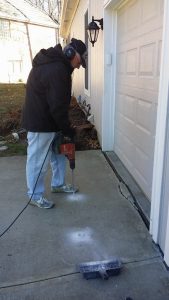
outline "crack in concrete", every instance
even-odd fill
[[[119,191],[124,198],[128,200],[129,200],[129,201],[136,210],[138,211],[138,209],[135,203],[135,201],[126,184],[122,182],[121,181],[118,185]]]

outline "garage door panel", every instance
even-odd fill
[[[161,56],[162,44],[162,40],[159,40],[158,43],[158,51],[157,66],[157,75],[159,78],[160,74],[161,60]]]
[[[121,134],[121,140],[120,142],[120,139],[115,148],[115,151],[124,164],[137,182],[138,182],[142,189],[146,194],[150,194],[151,193],[151,189],[152,167],[151,169],[149,168],[150,162],[148,157],[138,148],[133,149],[132,145],[128,139]],[[122,143],[123,141],[123,145],[121,148],[121,141]],[[145,170],[147,175],[147,177],[145,177],[145,176]],[[134,161],[134,164],[131,162]],[[128,149],[127,150],[127,151],[124,150]],[[152,166],[152,161],[151,164]]]
[[[116,85],[117,90],[116,94],[118,98],[120,94],[121,95],[127,95],[136,98],[141,99],[145,101],[154,103],[154,105],[156,105],[158,97],[156,90],[150,89],[149,90],[144,88],[144,89],[140,86],[138,87],[139,82],[137,79],[137,81],[133,79],[134,83],[133,85],[132,83],[132,79],[128,81],[127,80],[129,79],[126,79],[126,81],[124,76],[124,80],[120,80]],[[116,102],[118,106],[118,99]],[[127,82],[129,84],[123,84]],[[159,82],[158,80],[157,82]],[[123,94],[122,92],[123,90]],[[146,90],[146,94],[145,92]]]
[[[145,98],[147,98],[146,93],[148,93],[148,96],[151,92],[155,91],[154,95],[155,94],[152,101],[156,103],[157,103],[158,95],[159,77],[153,78],[147,77],[145,80],[145,77],[131,77],[121,76],[119,79],[117,76],[117,88],[119,89],[122,84],[126,90],[127,88],[129,91],[131,87],[132,88],[131,92],[127,93],[131,96],[138,92],[139,93],[139,97],[144,98],[143,96],[143,92],[145,94]],[[132,90],[136,89],[135,90],[135,91]],[[122,93],[122,91],[119,92]],[[156,88],[155,86],[156,84]]]
[[[156,94],[154,98],[153,97],[152,101],[157,103],[158,98],[158,94],[159,80],[158,78],[151,78],[147,76],[147,78],[143,77],[139,77],[138,80],[138,86],[144,93],[145,91],[144,95],[145,94],[149,91],[153,91],[157,93]],[[146,98],[146,95],[145,96]]]
[[[137,103],[137,114],[136,116],[138,125],[139,125],[147,131],[147,132],[152,133],[153,133],[154,129],[153,123],[154,119],[154,117],[153,119],[154,111],[152,107],[153,106],[151,102],[148,102],[144,100],[140,99],[139,99]]]
[[[160,72],[161,54],[161,41],[160,36],[153,42],[149,37],[149,42],[145,41],[144,40],[144,44],[141,38],[140,41],[140,46],[133,49],[128,46],[125,53],[123,53],[123,60],[120,60],[120,56],[117,58],[121,61],[118,63],[120,66],[121,72],[117,73],[117,86],[122,85],[133,86],[144,90],[147,89],[148,93],[150,90],[158,92],[159,76]],[[159,33],[158,31],[158,35],[160,35]]]
[[[125,133],[124,126],[124,119],[122,114],[118,113],[117,113],[115,117],[115,123],[118,124],[118,127],[116,127],[118,131],[119,130],[123,135]],[[116,129],[115,130],[116,132]]]
[[[130,163],[132,162],[132,158],[134,154],[134,149],[133,144],[130,139],[126,136],[125,135],[123,142],[124,143],[123,146],[123,152],[124,152],[126,157]],[[125,153],[124,151],[125,149]]]
[[[163,17],[164,11],[164,0],[160,0],[160,12]]]
[[[126,118],[124,118],[124,123],[123,121],[124,126],[123,130],[124,134],[124,136],[128,138],[133,143],[135,138],[136,132],[135,134],[135,129],[134,122]]]
[[[135,132],[135,127],[133,126],[133,122],[130,121],[126,118],[120,117],[120,121],[119,122],[118,127],[115,128],[115,140],[117,144],[117,142],[119,131],[121,131],[119,132],[123,135],[124,139],[126,136],[133,144],[133,142],[135,138],[136,133]],[[123,146],[120,147],[123,148]]]
[[[119,131],[120,131],[123,136],[124,140],[126,137],[133,143],[133,147],[139,147],[151,160],[152,153],[154,150],[154,138],[146,131],[142,127],[137,125],[135,128],[132,123],[129,120],[121,118],[121,120],[119,124],[119,127],[116,127],[115,132],[115,143],[117,143]],[[123,144],[122,137],[121,137],[120,141],[121,140]],[[121,148],[123,147],[125,151],[125,149],[122,145]]]
[[[140,149],[136,147],[136,153],[135,155],[136,159],[135,164],[136,168],[136,172],[140,173],[141,175],[144,179],[147,184],[151,183],[149,181],[151,173],[151,170],[149,166],[149,159],[145,153]]]
[[[155,43],[151,43],[141,46],[139,50],[139,58],[138,75],[140,76],[149,77],[151,76],[152,78],[155,74],[155,59],[156,43],[154,42]]]
[[[159,10],[159,1],[157,0],[143,0],[142,3],[142,23],[146,23],[144,22],[151,20],[153,18],[157,18]]]
[[[152,152],[154,152],[154,140],[150,133],[147,131],[142,127],[138,125],[136,126],[135,135],[135,145],[139,147],[149,158],[152,157]]]
[[[123,136],[121,132],[119,132],[118,135],[118,137],[116,145],[116,152],[121,160],[122,160],[129,170],[133,169],[133,165],[131,159],[135,154],[135,152],[133,146],[133,145],[128,138]]]
[[[119,11],[117,22],[117,35],[121,36],[122,39],[125,34],[126,30],[125,28],[126,18],[127,17],[125,11],[121,10],[122,11]]]
[[[115,131],[114,133],[115,139],[115,151],[120,157],[133,176],[137,179],[140,186],[150,199],[151,193],[152,172],[154,149],[154,142],[158,96],[162,38],[162,24],[163,0],[132,0],[127,2],[118,10],[117,17],[117,62],[116,85]]]
[[[154,93],[153,102],[157,103],[158,96],[159,78],[159,74],[157,77],[156,75],[152,76],[129,76],[126,75],[122,76],[117,76],[116,86],[121,94],[123,92],[120,90],[120,86],[124,86],[124,88],[130,90],[131,87],[131,93],[129,90],[129,95],[133,96],[134,94],[132,93],[136,92],[136,90],[134,91],[132,90],[136,89],[142,99],[141,93],[145,92],[144,93],[146,98],[147,98],[146,94],[147,92],[149,96],[152,91],[156,92]],[[140,88],[140,92],[139,90]]]
[[[136,170],[134,177],[135,180],[140,183],[141,184],[139,184],[142,190],[145,194],[151,194],[151,190],[150,190],[149,186],[142,175],[137,171]]]
[[[137,48],[133,48],[135,49],[130,49],[127,51],[126,58],[126,74],[132,76],[130,75],[135,76],[136,76],[137,72]]]
[[[122,53],[118,53],[117,56],[117,63],[118,61],[117,66],[117,74],[120,75],[125,74],[125,52],[120,52]]]
[[[121,94],[117,92],[117,102],[115,103],[117,103],[116,107],[116,111],[122,113],[123,115],[124,103],[124,94]]]
[[[118,110],[116,111],[115,118],[115,123],[118,129],[119,130],[125,135],[133,140],[133,138],[135,135],[135,128],[134,123],[135,125],[136,108],[134,104],[136,101],[133,97],[125,96],[124,94],[117,98],[122,100],[119,102],[122,104],[118,105]],[[121,108],[122,105],[122,110]]]
[[[152,111],[153,111],[152,114],[153,115],[152,120],[152,136],[154,140],[155,140],[155,136],[156,132],[155,133],[156,128],[156,124],[157,114],[157,105],[158,105],[156,102],[154,106],[153,104]],[[154,142],[155,145],[155,141]]]
[[[128,169],[131,174],[131,170],[133,170],[133,166],[132,162],[131,157],[132,156],[135,154],[134,150],[131,144],[126,140],[125,146],[127,147],[125,149],[129,150],[125,152],[124,158],[124,162]]]
[[[126,24],[127,23],[126,27],[128,31],[129,31],[133,30],[137,28],[139,24],[139,20],[141,16],[141,12],[139,8],[139,2],[136,0],[134,0],[129,3],[129,6],[127,10],[125,10],[127,20]]]
[[[117,132],[116,136],[115,151],[119,156],[121,159],[124,151],[124,149],[123,144],[124,146],[123,139],[123,134],[119,128],[115,128],[116,134]]]
[[[147,44],[150,44],[162,39],[162,28],[158,26],[157,26],[156,30],[155,28],[146,32],[142,32],[144,33],[142,34],[141,28],[140,31],[137,37],[137,42],[135,41],[137,43],[138,47],[140,47]]]
[[[125,96],[124,107],[124,116],[128,119],[134,123],[135,122],[136,108],[136,98],[128,95]]]
[[[136,150],[136,165],[134,179],[135,177],[136,181],[140,182],[140,185],[143,190],[146,194],[150,194],[151,192],[152,177],[153,161],[150,162],[147,156],[138,148]]]
[[[132,40],[136,35],[141,36],[147,34],[147,32],[151,32],[155,31],[159,28],[161,28],[161,20],[163,13],[163,0],[146,0],[140,1],[142,0],[137,0],[135,1],[129,1],[127,5],[125,5],[118,11],[117,28],[117,35],[120,35],[120,43],[123,42]]]

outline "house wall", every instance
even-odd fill
[[[0,82],[18,82],[19,80],[23,80],[25,72],[29,68],[31,63],[30,58],[28,47],[26,28],[24,24],[15,22],[11,22],[6,20],[1,20],[1,29],[0,50],[1,54],[0,59],[0,69],[4,71],[0,73]]]
[[[90,113],[94,115],[94,124],[97,130],[100,143],[102,143],[102,110],[103,88],[103,32],[104,31],[100,30],[98,40],[93,47],[88,41],[88,49],[89,71],[89,79],[88,83],[89,87],[88,90],[85,90],[84,79],[85,73],[84,69],[76,70],[74,71],[73,80],[73,93],[77,99],[81,94],[82,102],[85,98],[87,105],[88,103],[91,105],[91,109]],[[88,23],[92,22],[91,21],[93,16],[97,19],[103,18],[103,1],[99,0],[95,0],[91,1],[82,0],[80,2],[75,16],[71,27],[70,36],[78,39],[85,40],[85,25],[84,16],[88,8]]]
[[[1,52],[0,61],[0,69],[4,71],[0,73],[0,82],[7,83],[13,83],[21,81],[26,82],[29,72],[31,68],[31,63],[32,59],[41,48],[45,48],[56,45],[56,33],[54,28],[48,28],[40,26],[32,25],[28,25],[23,23],[10,21],[6,20],[0,20],[1,29],[0,32],[0,54]]]
[[[46,48],[55,46],[56,44],[56,33],[55,29],[34,25],[29,24],[28,28],[30,37],[30,41],[32,52],[33,57],[35,56],[38,51],[42,48]]]

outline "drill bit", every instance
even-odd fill
[[[74,194],[75,192],[74,179],[74,170],[72,168],[72,190]]]

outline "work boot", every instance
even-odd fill
[[[50,209],[50,208],[54,207],[54,203],[51,201],[50,201],[43,197],[39,198],[41,199],[35,200],[37,199],[32,199],[30,202],[30,204],[36,206],[40,208]]]
[[[74,187],[70,184],[64,184],[66,185],[58,186],[52,186],[51,188],[51,192],[54,193],[74,193],[78,191],[78,188]]]

